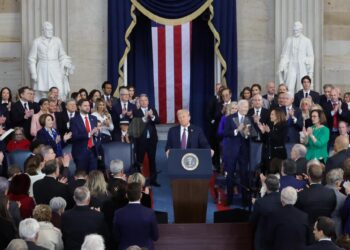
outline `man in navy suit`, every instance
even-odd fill
[[[117,98],[112,95],[112,83],[108,81],[104,81],[101,87],[103,92],[102,97],[105,101],[108,111],[111,112],[113,104],[118,100]]]
[[[120,134],[120,130],[119,123],[120,125],[120,120],[125,120],[131,122],[132,119],[136,110],[136,105],[135,105],[130,102],[129,101],[129,97],[130,98],[128,89],[124,86],[123,86],[119,88],[119,93],[120,99],[114,103],[113,103],[112,107],[112,111],[111,113],[114,126],[114,139],[116,136],[116,134]]]
[[[78,170],[86,170],[86,172],[97,169],[97,157],[95,148],[94,143],[94,135],[98,135],[97,122],[97,118],[89,114],[90,110],[90,105],[89,101],[85,99],[81,99],[78,103],[79,110],[80,112],[73,117],[70,121],[70,127],[72,134],[72,155],[75,163]]]
[[[286,142],[293,143],[299,143],[300,141],[300,137],[299,132],[302,130],[303,126],[303,122],[302,113],[299,107],[293,106],[293,104],[294,98],[292,93],[291,92],[287,92],[283,94],[284,96],[284,107],[282,107],[283,112],[286,114],[287,123],[288,127],[288,131],[287,135]]]
[[[177,149],[184,149],[197,148],[210,149],[210,146],[201,128],[190,124],[190,114],[188,110],[184,109],[177,110],[177,117],[180,124],[174,127],[170,128],[168,132],[167,141],[165,149],[167,155],[169,154],[169,150],[174,148]]]
[[[319,93],[310,89],[311,87],[311,79],[310,77],[306,75],[301,80],[301,84],[302,82],[303,89],[298,91],[295,95],[294,98],[294,106],[299,108],[301,99],[306,98],[311,98],[311,100],[315,103],[319,103],[319,97],[320,99]]]
[[[129,246],[136,245],[142,248],[146,248],[150,250],[154,249],[153,241],[157,241],[159,236],[158,231],[158,227],[156,218],[155,213],[152,209],[142,206],[140,202],[141,198],[141,192],[142,186],[138,183],[129,183],[127,190],[127,197],[130,203],[124,207],[117,210],[114,215],[113,224],[113,230],[115,237],[119,242],[119,249],[127,249]]]
[[[135,117],[141,118],[143,123],[145,124],[145,128],[142,133],[140,137],[135,140],[136,144],[136,153],[138,162],[142,163],[144,159],[145,154],[147,153],[149,159],[150,165],[150,184],[154,186],[159,187],[160,185],[157,181],[156,155],[156,153],[158,138],[156,127],[156,124],[159,124],[160,120],[157,111],[153,108],[149,107],[149,101],[147,95],[141,94],[139,98],[141,108],[135,111]]]
[[[237,164],[239,164],[239,172],[242,195],[242,201],[243,205],[248,205],[249,199],[247,192],[246,192],[249,187],[249,145],[249,137],[256,137],[257,134],[252,125],[251,119],[247,115],[249,107],[249,104],[247,100],[240,100],[238,103],[238,112],[227,117],[224,129],[223,151],[225,160],[224,167],[226,177],[227,191],[227,205],[231,205],[233,196],[234,177],[236,170]]]

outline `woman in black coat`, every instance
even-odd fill
[[[0,249],[5,249],[11,240],[17,238],[17,230],[11,217],[9,211],[9,201],[7,197],[1,194],[0,199]]]
[[[262,171],[264,173],[268,172],[271,160],[274,158],[287,159],[287,154],[285,145],[285,141],[287,136],[287,127],[286,118],[284,113],[281,109],[277,108],[271,110],[270,115],[270,121],[266,124],[258,124],[260,130],[263,136],[262,137],[263,144],[261,161]]]

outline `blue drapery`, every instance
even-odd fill
[[[210,96],[214,94],[214,48],[214,40],[206,22],[207,22],[209,14],[206,12],[193,21],[192,32],[191,71],[191,110],[192,123],[204,126],[205,108]],[[138,94],[146,92],[149,95],[151,104],[154,105],[153,71],[152,58],[151,30],[150,21],[144,16],[136,10],[137,19],[137,23],[129,38],[131,45],[131,50],[128,55],[128,83],[135,85]],[[237,95],[237,48],[236,25],[236,1],[228,0],[213,0],[214,12],[214,17],[213,22],[221,38],[220,49],[221,53],[227,64],[226,81],[228,86],[232,89],[234,99]],[[126,45],[124,40],[125,32],[130,24],[131,20],[130,12],[131,2],[127,0],[109,0],[108,13],[108,80],[112,82],[115,89],[118,82],[118,64],[124,53]],[[138,2],[154,14],[164,18],[179,18],[188,15],[200,7],[206,0],[139,0]]]

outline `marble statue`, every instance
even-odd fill
[[[280,83],[284,83],[288,86],[288,90],[293,93],[297,92],[296,88],[299,89],[301,88],[301,78],[306,75],[308,75],[313,79],[314,63],[314,54],[312,44],[310,39],[303,35],[303,26],[301,22],[298,21],[294,23],[293,30],[293,36],[287,38],[282,51],[281,58],[279,66],[279,77]]]
[[[36,92],[37,97],[40,98],[47,97],[48,90],[52,87],[57,87],[60,91],[60,99],[65,100],[70,90],[68,79],[69,74],[73,74],[74,68],[70,57],[66,53],[64,49],[60,38],[53,36],[53,25],[49,22],[44,22],[42,26],[42,35],[34,40],[28,58],[29,69],[33,83],[33,88]]]

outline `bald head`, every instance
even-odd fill
[[[334,144],[334,151],[337,152],[348,149],[349,144],[349,140],[348,136],[341,135],[337,137]]]

